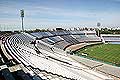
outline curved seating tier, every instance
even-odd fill
[[[41,70],[45,70],[45,71],[60,75],[64,76],[62,77],[67,77],[73,79],[77,79],[81,78],[80,76],[74,73],[70,70],[68,70],[69,68],[67,70],[67,66],[72,66],[69,64],[77,64],[75,63],[74,62],[74,61],[67,57],[65,57],[57,53],[58,54],[53,54],[52,52],[50,53],[45,50],[41,49],[40,51],[43,53],[37,53],[35,49],[33,48],[34,46],[31,48],[32,47],[27,47],[29,46],[33,45],[28,42],[33,40],[29,37],[23,34],[17,34],[15,35],[14,35],[8,38],[6,42],[7,47],[9,48],[9,52],[12,56],[13,58],[18,59],[16,60],[20,62],[18,63],[22,63],[27,66],[31,65],[31,66],[39,68]],[[26,45],[26,44],[30,44],[27,46]],[[46,48],[46,47],[47,46],[43,47]],[[74,65],[73,67],[75,67]]]
[[[30,43],[34,41],[35,40],[23,33],[21,34],[17,34],[13,35],[6,39],[5,46],[11,56],[15,59],[20,63],[24,64],[26,66],[31,66],[35,68],[37,68],[42,71],[44,71],[48,73],[52,73],[52,74],[60,76],[67,79],[73,80],[77,79],[78,80],[102,80],[107,78],[102,75],[97,73],[78,63],[72,59],[62,50],[59,50],[61,49],[65,49],[66,47],[67,46],[72,45],[64,40],[60,41],[55,38],[57,42],[52,46],[45,45],[45,44],[40,42],[33,44]],[[67,35],[67,37],[64,36],[63,38],[70,38],[74,44],[77,44],[79,42],[76,40],[71,36]],[[43,41],[41,40],[46,39],[48,38],[44,38],[40,40]],[[62,38],[58,37],[61,39],[63,39]],[[55,41],[54,39],[53,42]],[[46,41],[45,43],[47,43]],[[57,49],[58,47],[59,49]],[[39,76],[41,76],[40,74]]]
[[[53,46],[64,50],[67,49],[65,48],[71,45],[80,44],[81,43],[88,42],[86,43],[93,42],[101,42],[101,38],[96,35],[95,31],[79,31],[75,30],[77,31],[54,31],[46,32],[42,32],[30,33],[35,36],[37,36],[35,37],[39,39],[37,40],[41,40],[46,43],[50,45],[55,45]]]

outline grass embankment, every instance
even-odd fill
[[[86,53],[89,55],[86,57],[96,59],[102,61],[114,64],[117,66],[120,66],[120,45],[118,44],[103,44],[99,45],[89,46],[81,49],[75,52],[77,55],[81,55],[82,53]]]

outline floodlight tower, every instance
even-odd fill
[[[0,23],[0,33],[2,31],[2,27]]]
[[[22,22],[21,24],[22,28],[22,32],[24,32],[23,20],[24,16],[24,10],[23,9],[21,10],[20,11]]]
[[[97,25],[98,29],[98,36],[100,36],[99,28],[101,25],[98,21]]]

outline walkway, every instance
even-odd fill
[[[87,59],[87,58],[80,57],[78,56],[70,55],[71,57],[72,58],[78,62],[89,67],[90,68],[95,70],[103,74],[112,76],[112,77],[116,79],[114,80],[120,80],[120,67],[118,67],[107,64],[100,62],[95,61]]]

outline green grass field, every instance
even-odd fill
[[[82,53],[86,53],[89,55],[86,57],[90,58],[93,58],[101,61],[108,62],[114,64],[118,66],[120,66],[120,45],[116,44],[101,44],[99,45],[89,46],[79,50],[79,51],[76,52],[76,54],[81,55]]]

